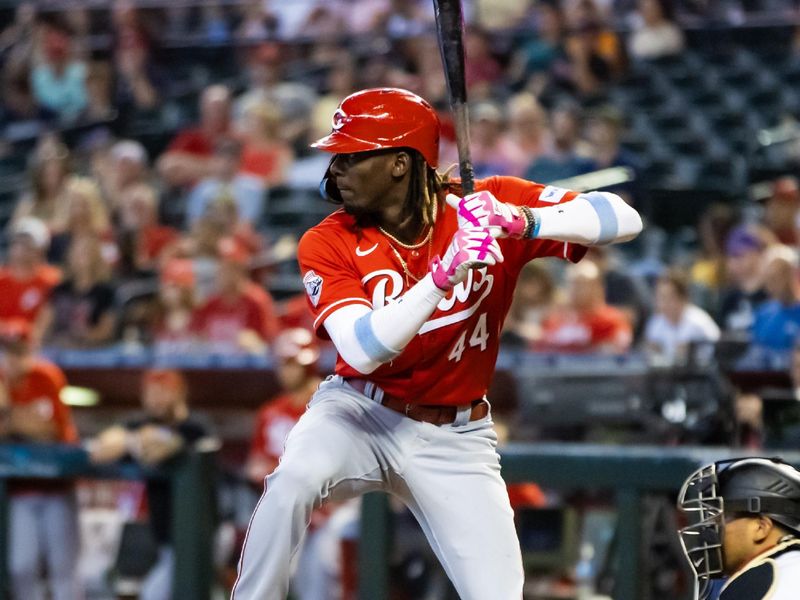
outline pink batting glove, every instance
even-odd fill
[[[447,194],[446,199],[447,203],[457,211],[459,228],[478,227],[490,228],[495,237],[505,237],[522,238],[526,227],[526,220],[515,206],[500,201],[489,191],[480,191],[461,198],[453,194]]]
[[[443,258],[436,257],[431,261],[430,269],[435,285],[443,290],[448,291],[457,284],[465,280],[470,269],[480,268],[503,262],[503,256],[499,246],[492,233],[487,227],[473,227],[457,230]]]

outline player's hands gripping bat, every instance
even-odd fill
[[[523,238],[527,223],[517,207],[500,201],[490,192],[483,190],[460,198],[453,194],[448,194],[446,198],[447,204],[457,211],[458,222],[459,228],[478,227],[484,227],[490,229],[495,238],[502,237]]]
[[[469,269],[479,268],[503,262],[503,255],[497,242],[489,229],[482,227],[459,229],[455,232],[450,245],[442,258],[436,257],[431,261],[430,269],[435,285],[443,290],[450,290],[457,284],[465,280]]]

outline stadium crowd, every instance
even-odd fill
[[[0,112],[0,185],[4,256],[0,270],[0,337],[6,358],[22,354],[25,361],[6,360],[0,433],[21,440],[77,442],[78,434],[58,396],[64,375],[41,354],[58,362],[59,350],[87,350],[147,354],[154,362],[180,359],[196,365],[212,355],[288,359],[281,335],[311,328],[293,252],[302,230],[335,208],[313,197],[330,157],[311,151],[309,142],[330,131],[329,116],[344,96],[365,87],[390,86],[414,90],[440,109],[443,123],[442,164],[457,162],[454,135],[428,1],[365,0],[147,4],[118,0],[106,3],[19,2],[0,37],[3,103]],[[691,238],[674,242],[652,221],[639,242],[623,249],[593,248],[579,265],[534,262],[524,269],[503,335],[506,348],[545,353],[643,354],[652,366],[671,367],[711,359],[697,348],[727,342],[742,344],[738,366],[753,370],[790,370],[796,381],[800,322],[800,185],[789,169],[770,178],[758,203],[743,196],[698,210]],[[613,187],[647,216],[648,158],[629,142],[632,116],[615,103],[614,90],[635,65],[652,64],[687,52],[687,27],[740,25],[755,17],[797,18],[795,2],[773,0],[715,3],[696,0],[474,0],[466,3],[472,156],[477,177],[503,173],[549,184],[611,167],[629,168],[636,177]],[[90,447],[99,463],[127,455],[156,463],[206,434],[202,427],[186,426],[185,383],[177,372],[155,370],[145,380],[177,393],[174,412],[145,399],[145,417],[102,432]],[[277,460],[282,439],[265,440],[262,425],[241,475],[258,482]],[[258,419],[278,421],[277,430],[299,416],[307,385],[288,378],[291,394],[264,408]],[[738,442],[757,447],[762,441],[761,399],[742,394],[735,411],[747,431]],[[20,598],[37,598],[27,591],[40,548],[32,547],[11,566]],[[50,575],[71,571],[69,556],[48,555]],[[68,579],[53,584],[53,599],[76,599]],[[162,438],[147,425],[165,419],[178,436]],[[32,376],[47,387],[44,404],[33,406]],[[71,510],[69,491],[62,487],[53,511]],[[17,526],[37,507],[18,506]],[[318,360],[294,356],[303,368]],[[170,564],[169,550],[162,548],[161,564]],[[799,34],[788,50],[800,53]],[[295,351],[320,352],[295,343]]]

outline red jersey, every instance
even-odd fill
[[[249,286],[236,299],[229,299],[216,295],[209,298],[206,303],[195,311],[192,328],[209,341],[237,346],[238,342],[238,336],[244,330],[248,329],[254,331],[265,341],[274,338],[276,320],[274,309],[266,303],[269,295],[257,293]]]
[[[61,390],[66,386],[66,379],[60,368],[49,362],[39,359],[34,362],[30,371],[20,380],[9,386],[9,398],[12,406],[32,406],[39,415],[46,417],[56,423],[58,441],[68,443],[77,442],[78,438],[77,430],[72,420],[70,408],[61,401],[60,396]]]
[[[573,311],[557,312],[546,317],[542,325],[542,338],[536,349],[572,352],[587,352],[596,351],[605,346],[621,351],[627,350],[632,341],[632,328],[624,313],[613,307],[605,305],[589,312],[580,313]]]
[[[283,454],[285,441],[289,433],[305,411],[305,405],[299,407],[294,404],[293,398],[289,395],[285,394],[265,404],[257,413],[255,430],[250,449],[250,455],[265,456],[272,460],[277,462]]]
[[[527,262],[537,257],[556,256],[576,262],[587,252],[585,247],[558,241],[499,239],[505,261],[501,264],[470,271],[467,279],[448,293],[428,320],[399,356],[375,370],[367,378],[390,394],[408,399],[410,403],[456,405],[484,396],[490,383],[499,347],[499,334],[510,305],[519,272]],[[298,256],[310,307],[315,317],[314,327],[324,337],[323,322],[333,312],[352,303],[376,309],[399,298],[416,281],[407,277],[395,254],[399,253],[413,276],[420,278],[427,274],[429,261],[435,255],[443,256],[458,226],[456,212],[441,202],[430,245],[410,251],[394,244],[376,228],[358,229],[353,218],[342,210],[337,211],[306,233],[300,241]],[[493,177],[476,181],[475,191],[488,190],[502,201],[517,205],[544,206],[571,201],[578,193],[508,177]],[[338,356],[335,372],[344,377],[364,377]]]
[[[31,278],[24,280],[17,279],[7,267],[0,268],[0,319],[21,318],[30,322],[35,320],[40,310],[47,300],[53,287],[59,283],[61,278],[59,269],[50,265],[42,264],[36,270]]]
[[[200,127],[195,127],[180,131],[170,143],[167,152],[177,152],[189,154],[201,157],[211,157],[214,151],[214,147],[215,139],[210,136]]]

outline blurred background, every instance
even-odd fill
[[[314,341],[296,260],[297,239],[334,209],[316,191],[329,157],[307,146],[330,129],[330,117],[343,96],[369,86],[407,87],[432,102],[443,120],[441,169],[457,161],[453,131],[429,0],[118,0],[16,2],[0,1],[0,258],[0,343],[3,357],[0,402],[0,507],[8,517],[0,527],[1,593],[14,600],[91,598],[194,599],[227,598],[250,514],[287,435],[316,385],[334,366],[333,349]],[[478,177],[501,173],[568,187],[613,190],[642,212],[647,228],[638,239],[621,247],[596,248],[576,267],[542,259],[524,269],[508,319],[490,399],[504,447],[538,459],[546,472],[550,455],[608,457],[637,492],[634,529],[618,520],[619,483],[588,479],[565,485],[534,480],[509,485],[528,571],[526,598],[691,598],[691,580],[677,542],[674,500],[680,481],[702,457],[741,453],[788,454],[800,444],[800,261],[800,4],[794,0],[464,0],[473,162]],[[358,582],[359,544],[374,541],[356,502],[319,510],[298,565],[294,600],[379,598]],[[375,589],[396,600],[456,598],[412,518],[401,506],[389,505],[394,535],[377,541],[384,580]],[[664,460],[675,457],[679,478],[647,474],[654,446]],[[188,555],[192,526],[205,554]]]

